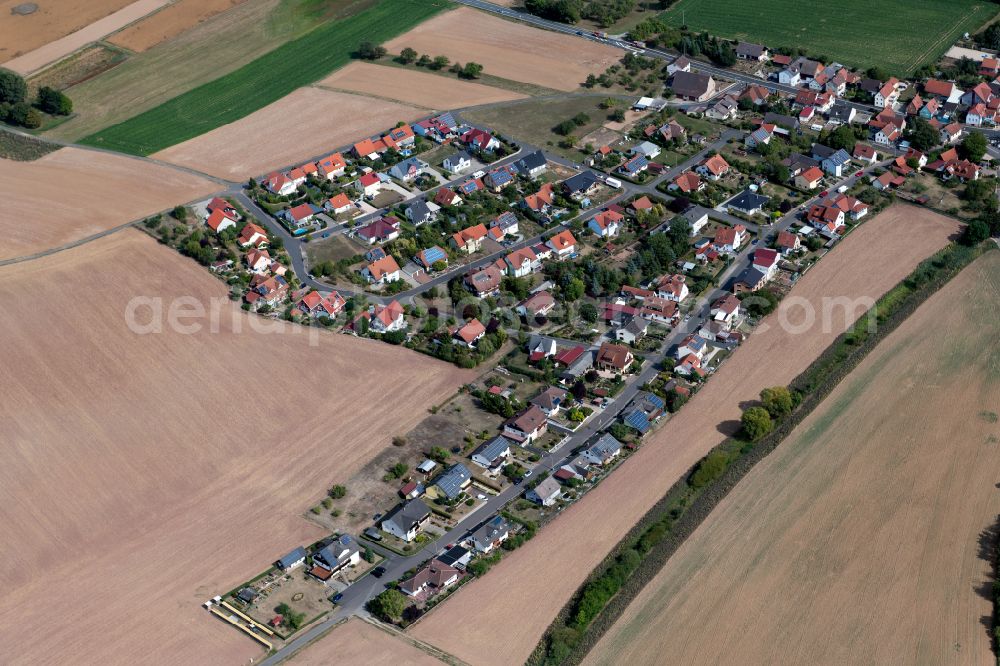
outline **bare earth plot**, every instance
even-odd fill
[[[178,0],[166,8],[120,31],[107,40],[111,43],[134,51],[141,52],[170,39],[213,16],[240,4],[247,0]]]
[[[98,40],[138,20],[165,5],[170,0],[137,0],[116,12],[65,36],[48,43],[4,63],[4,67],[23,74],[31,73],[72,53],[90,43]]]
[[[153,157],[228,179],[241,180],[301,161],[388,129],[400,121],[409,121],[428,114],[429,110],[379,99],[306,87],[244,118],[154,154]]]
[[[32,162],[17,162],[0,159],[0,235],[3,239],[0,249],[0,259],[24,256],[70,243],[217,190],[219,186],[211,181],[170,168],[116,155],[73,148],[63,148]]]
[[[410,47],[422,54],[447,56],[454,62],[466,63],[472,61],[483,65],[485,73],[507,79],[535,84],[559,90],[571,91],[580,87],[588,75],[601,73],[620,59],[622,53],[610,47],[508,21],[468,8],[463,7],[443,14],[419,25],[410,31],[384,44],[390,53],[399,53],[403,48]]]
[[[129,4],[133,0],[90,0],[83,2],[72,0],[61,0],[35,1],[39,8],[29,15],[16,15],[11,12],[14,7],[23,4],[26,0],[1,0],[0,5],[0,63],[43,46],[66,36],[110,15]]]
[[[280,324],[262,331],[263,318],[249,316],[227,298],[224,286],[207,272],[138,231],[129,230],[56,255],[0,269],[0,299],[13,326],[2,327],[0,346],[18,353],[6,356],[0,404],[4,433],[0,447],[0,530],[6,537],[0,572],[0,662],[7,664],[74,663],[245,663],[261,649],[242,633],[210,616],[199,604],[257,573],[290,548],[319,537],[318,530],[300,515],[330,485],[349,476],[390,443],[391,433],[407,431],[471,374],[401,348],[321,331],[312,345],[306,328]],[[135,297],[163,298],[164,323],[170,310],[219,309],[214,333],[210,316],[179,318],[179,325],[202,324],[197,332],[164,324],[160,333],[135,331],[125,324],[128,305]],[[136,322],[149,325],[153,319],[152,306],[138,310]]]
[[[1000,427],[995,420],[1000,400],[997,300],[1000,295],[1000,253],[992,252],[973,263],[891,334],[774,453],[751,472],[643,590],[588,657],[591,664],[651,663],[664,653],[680,664],[717,664],[738,657],[741,664],[900,664],[993,663],[988,629],[980,620],[991,616],[989,563],[980,557],[979,537],[1000,514],[997,471],[1000,464]]]
[[[317,86],[382,97],[435,110],[444,110],[519,99],[524,99],[526,95],[489,86],[434,74],[361,62],[354,62],[319,82]]]
[[[755,398],[763,387],[786,384],[808,366],[848,324],[842,309],[826,331],[819,321],[792,334],[776,324],[783,316],[791,323],[801,323],[801,305],[789,308],[794,301],[811,303],[819,312],[824,297],[878,297],[907,275],[920,261],[945,245],[959,227],[955,221],[922,209],[897,206],[872,219],[849,236],[800,280],[779,310],[765,321],[769,329],[756,331],[693,399],[613,474],[522,547],[506,556],[488,575],[469,584],[412,628],[414,636],[476,665],[524,662],[553,618],[587,576],[645,512],[694,464],[738,425],[741,402]],[[906,231],[906,240],[887,253],[881,238],[898,237]],[[461,621],[474,614],[477,622]],[[851,322],[864,310],[852,313]]]
[[[297,666],[326,666],[330,664],[394,664],[400,666],[439,666],[442,662],[408,643],[404,640],[362,620],[355,618],[342,625],[337,627],[325,636],[294,656],[288,663]]]

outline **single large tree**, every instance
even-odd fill
[[[756,442],[771,432],[773,428],[773,422],[770,415],[766,409],[762,407],[750,407],[743,412],[741,419],[741,423],[745,436],[752,441]]]
[[[959,146],[958,151],[964,158],[974,162],[978,162],[982,160],[987,150],[987,142],[985,136],[981,132],[969,131],[965,136]]]

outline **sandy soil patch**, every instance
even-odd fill
[[[797,323],[801,308],[787,308],[788,302],[766,322],[770,328],[756,332],[691,401],[618,470],[524,546],[504,558],[488,575],[471,583],[412,629],[415,636],[476,665],[524,662],[553,618],[591,571],[638,520],[680,476],[738,425],[741,401],[755,398],[763,387],[789,383],[848,325],[843,317],[825,332],[819,325],[791,335],[775,323],[782,317]],[[791,293],[819,308],[824,297],[878,297],[908,274],[918,262],[945,245],[958,226],[953,220],[922,209],[898,205],[860,227],[801,279]],[[907,239],[888,254],[878,240],[905,232]],[[478,620],[474,623],[458,621],[474,612]]]
[[[25,74],[33,72],[70,54],[88,44],[98,40],[138,20],[165,5],[170,0],[138,0],[113,13],[93,22],[86,24],[72,32],[50,42],[44,42],[41,46],[7,61],[3,66],[14,71]],[[72,17],[78,5],[86,5],[90,3],[72,3],[73,7],[66,7]],[[4,17],[5,22],[17,19],[31,19],[34,15],[23,17],[12,17],[8,15]]]
[[[343,625],[337,627],[324,637],[296,655],[288,662],[297,666],[326,666],[333,663],[352,664],[395,664],[411,666],[439,666],[442,662],[397,636],[357,618],[353,618]]]
[[[73,242],[219,189],[216,183],[177,170],[117,155],[73,148],[64,148],[31,162],[17,162],[0,159],[0,197],[5,202],[0,208],[0,233],[4,240],[0,253],[0,259],[24,256]]]
[[[423,72],[359,62],[354,62],[321,81],[316,85],[386,98],[435,110],[444,110],[489,103],[523,99],[526,95],[485,85]]]
[[[572,91],[581,86],[588,74],[599,74],[621,58],[621,52],[606,46],[508,21],[468,8],[463,7],[437,16],[385,44],[390,53],[397,53],[407,46],[423,54],[448,56],[451,60],[463,63],[473,61],[483,65],[485,73],[503,78],[530,83],[559,90]]]
[[[247,0],[178,0],[177,2],[113,35],[108,41],[113,44],[139,52],[145,51],[153,46],[176,36],[207,19],[240,4]]]
[[[0,396],[0,417],[4,424],[0,478],[0,531],[7,535],[0,570],[0,661],[6,664],[70,663],[84,655],[86,663],[190,663],[244,663],[261,652],[254,642],[206,613],[199,603],[259,572],[282,553],[321,534],[301,513],[334,482],[347,477],[390,443],[391,434],[409,430],[471,374],[401,348],[321,331],[312,345],[306,328],[288,325],[261,332],[262,319],[249,316],[227,298],[224,286],[206,271],[137,230],[127,230],[83,247],[0,270],[0,299],[13,326],[3,327],[1,345],[19,352],[7,358]],[[162,332],[136,333],[126,325],[126,309],[133,298],[163,299],[164,308],[218,307],[216,333],[207,317],[180,320],[181,325],[200,323],[198,332],[165,325]],[[137,321],[148,324],[153,317],[149,308],[140,310]]]
[[[241,180],[308,159],[392,127],[396,122],[413,120],[429,113],[427,109],[366,97],[306,87],[240,120],[156,153],[153,157],[228,179]]]
[[[592,664],[651,663],[665,653],[681,664],[714,664],[738,653],[743,664],[805,663],[840,664],[992,663],[989,632],[979,621],[990,616],[988,563],[980,557],[979,538],[1000,512],[996,473],[1000,457],[1000,426],[996,422],[1000,393],[995,307],[1000,285],[1000,253],[994,252],[971,265],[888,337],[779,448],[748,475],[637,597],[587,659]]]
[[[108,16],[129,4],[131,0],[90,0],[86,2],[78,2],[71,0],[50,0],[46,2],[35,0],[38,8],[35,12],[27,15],[14,15],[11,10],[17,6],[23,4],[26,0],[1,0],[0,5],[0,63],[43,46],[81,29],[92,23]]]

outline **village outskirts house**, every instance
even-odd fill
[[[533,488],[526,493],[526,499],[542,506],[549,506],[553,505],[562,492],[562,488],[558,480],[550,476],[541,481]]]
[[[625,373],[634,361],[634,356],[628,347],[616,344],[606,342],[601,345],[598,351],[594,364],[598,371],[607,374],[621,374]]]
[[[596,465],[604,466],[610,463],[621,453],[622,445],[618,440],[609,433],[605,433],[581,454],[589,462]]]
[[[381,521],[382,530],[407,542],[413,541],[430,519],[431,511],[421,499],[413,499],[399,506]]]
[[[520,414],[510,419],[504,424],[503,435],[517,443],[523,445],[537,440],[547,432],[547,418],[544,412],[537,406],[531,405]]]
[[[504,465],[508,462],[511,456],[511,450],[512,442],[501,434],[477,447],[472,454],[471,459],[473,463],[495,474]]]
[[[712,97],[716,91],[716,83],[711,76],[688,71],[678,71],[673,74],[670,86],[676,96],[682,99],[690,101],[704,101]]]
[[[506,520],[501,516],[496,516],[484,524],[473,532],[470,536],[470,541],[472,546],[477,553],[486,554],[492,552],[494,548],[498,547],[509,537],[510,527]]]

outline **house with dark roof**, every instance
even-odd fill
[[[566,402],[567,394],[566,390],[554,386],[550,386],[530,400],[530,404],[538,407],[549,417],[555,416]]]
[[[590,463],[603,466],[611,462],[620,454],[622,447],[621,443],[609,433],[605,433],[581,454]]]
[[[746,190],[741,193],[726,203],[726,207],[731,210],[735,210],[748,215],[751,215],[762,212],[763,206],[769,201],[769,197],[758,194],[749,190]]]
[[[501,516],[496,516],[476,529],[470,536],[470,541],[475,551],[481,554],[488,554],[495,548],[500,546],[509,536],[510,527],[507,521]]]
[[[448,566],[454,567],[460,570],[464,570],[472,558],[472,552],[468,549],[459,545],[455,545],[447,550],[442,554],[437,557],[437,560]]]
[[[515,162],[520,174],[529,177],[535,177],[545,172],[547,165],[547,160],[543,152],[538,150],[523,157]]]
[[[767,274],[758,267],[751,265],[742,272],[733,282],[732,290],[734,294],[753,292],[757,291],[765,285],[767,281]]]
[[[563,189],[568,195],[576,197],[585,196],[593,192],[599,184],[597,177],[591,171],[583,171],[567,179],[562,183]]]
[[[522,445],[537,440],[547,432],[547,416],[538,406],[532,405],[521,413],[505,422],[503,432],[505,436]]]
[[[302,565],[305,562],[307,555],[306,549],[300,546],[294,550],[277,560],[275,564],[283,571],[287,571]]]
[[[345,534],[338,537],[317,551],[313,556],[313,564],[335,574],[346,566],[354,566],[360,562],[360,550],[356,542],[350,535]]]
[[[416,199],[406,207],[405,212],[406,216],[416,227],[434,220],[439,209],[435,204],[433,210],[424,199]]]
[[[459,579],[461,572],[456,568],[446,564],[438,559],[434,559],[410,578],[399,583],[398,589],[405,594],[412,597],[424,593],[436,593],[453,584]]]
[[[415,499],[399,506],[381,521],[381,529],[407,542],[413,541],[429,520],[431,511],[421,499]]]
[[[768,49],[763,45],[744,42],[740,41],[737,45],[735,52],[737,58],[745,60],[754,60],[762,62],[768,60]]]
[[[694,72],[684,71],[678,71],[673,74],[670,86],[675,95],[683,99],[693,101],[704,101],[713,96],[716,90],[715,80],[710,76]]]
[[[475,449],[471,457],[472,463],[489,470],[496,470],[510,460],[512,442],[502,435],[500,435],[484,443]]]
[[[416,178],[428,165],[415,157],[411,157],[400,162],[391,167],[388,172],[391,177],[406,181],[410,181]]]
[[[443,167],[444,169],[454,174],[462,173],[470,168],[472,164],[471,157],[466,151],[460,151],[443,159]]]
[[[471,473],[467,467],[461,463],[456,463],[450,467],[434,480],[434,488],[442,495],[450,499],[456,499],[471,483]]]

